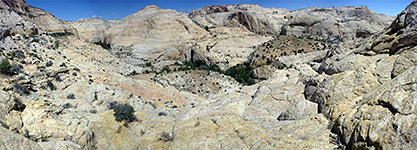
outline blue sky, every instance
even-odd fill
[[[321,7],[344,6],[359,6],[363,5],[376,12],[377,13],[382,13],[394,16],[401,12],[404,8],[410,4],[413,0],[25,0],[29,5],[43,9],[55,15],[55,17],[68,21],[75,21],[79,19],[86,18],[99,17],[106,20],[119,19],[137,12],[148,5],[153,4],[165,9],[174,9],[178,11],[189,13],[191,9],[197,9],[206,6],[220,4],[237,4],[241,3],[248,4],[258,4],[264,7],[270,7],[285,8],[289,10],[293,10],[306,8],[314,6]]]

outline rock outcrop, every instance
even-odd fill
[[[106,38],[108,42],[114,45],[122,45],[127,46],[132,45],[133,49],[132,53],[133,57],[154,61],[159,60],[172,60],[185,57],[190,57],[190,52],[188,49],[187,45],[191,46],[186,42],[194,38],[200,38],[208,33],[205,30],[195,25],[184,13],[180,13],[174,10],[167,10],[158,8],[157,6],[151,5],[130,16],[123,18],[106,31]]]
[[[286,35],[300,37],[308,37],[321,40],[340,41],[347,41],[359,38],[366,38],[384,29],[394,18],[391,16],[381,14],[377,14],[369,9],[365,6],[360,6],[358,7],[343,7],[321,8],[313,7],[306,9],[296,10],[285,16],[288,20],[282,29],[281,34]]]
[[[287,20],[283,17],[291,11],[281,8],[263,8],[258,5],[240,4],[236,5],[219,5],[207,6],[190,12],[189,17],[198,25],[202,27],[207,29],[219,27],[223,26],[232,27],[243,27],[252,32],[258,34],[278,34],[281,32],[281,28]]]
[[[71,24],[77,29],[80,39],[85,40],[91,42],[101,42],[106,43],[111,41],[107,41],[109,40],[105,38],[106,36],[105,32],[111,27],[114,23],[104,20],[97,18],[93,18],[89,19],[81,19]]]
[[[0,3],[0,15],[1,21],[0,21],[2,25],[0,29],[1,37],[5,36],[18,33],[25,34],[35,34],[47,32],[70,32],[76,34],[76,30],[69,24],[61,20],[56,18],[51,14],[41,9],[29,6],[24,0],[2,0]]]
[[[415,52],[414,36],[413,31],[415,28],[414,24],[416,15],[415,10],[417,4],[415,0],[403,11],[387,29],[379,34],[372,37],[367,40],[374,41],[372,44],[360,44],[356,49],[350,50],[332,51],[320,68],[326,73],[332,75],[321,82],[311,82],[308,86],[307,96],[309,100],[319,103],[319,111],[329,118],[331,122],[333,132],[339,135],[340,140],[344,148],[349,149],[410,149],[416,145],[414,138],[415,131],[414,124],[414,118],[416,114],[414,110],[415,100],[416,69],[413,57]]]
[[[98,19],[82,19],[73,24],[80,33],[80,38],[93,42],[100,41],[111,44],[113,48],[111,52],[121,58],[126,62],[135,65],[143,65],[145,61],[158,62],[168,62],[172,60],[201,60],[209,64],[218,64],[223,70],[238,64],[250,61],[248,57],[254,52],[252,47],[256,47],[271,39],[271,35],[286,35],[307,38],[336,43],[356,40],[365,38],[383,29],[392,21],[394,17],[375,13],[365,7],[311,8],[293,11],[279,8],[265,8],[255,5],[239,4],[235,5],[214,5],[191,11],[188,15],[171,10],[165,10],[152,5],[145,8],[134,14],[119,20],[109,22]],[[314,45],[318,49],[329,48],[328,44]],[[276,55],[277,57],[285,51],[289,54],[294,53],[290,50],[283,50]],[[310,50],[302,48],[294,51],[304,53]]]

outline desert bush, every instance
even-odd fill
[[[132,122],[136,120],[136,116],[134,114],[134,108],[128,104],[121,104],[117,102],[111,102],[108,107],[114,111],[115,120],[120,122],[124,120],[127,123]]]
[[[72,108],[72,105],[69,103],[67,103],[62,106],[64,109]]]
[[[98,100],[98,96],[97,93],[99,92],[94,92],[94,100]]]
[[[251,73],[253,69],[251,66],[242,64],[239,64],[230,68],[225,71],[225,74],[230,76],[234,78],[234,79],[240,83],[244,84],[245,85],[251,85],[255,84],[255,80],[254,79],[250,77],[250,73]]]
[[[172,71],[169,67],[170,66],[164,66],[161,71],[162,72],[167,72],[168,73]]]
[[[163,132],[161,136],[158,140],[165,142],[173,141],[174,140],[174,136],[172,134],[172,136],[168,133],[167,132]]]
[[[53,62],[52,61],[48,61],[45,65],[47,67],[49,67],[53,65]]]
[[[13,90],[14,92],[19,94],[22,95],[29,95],[30,93],[30,91],[28,87],[17,82],[14,82],[13,85]]]
[[[152,65],[152,63],[150,61],[146,63],[145,66],[147,67],[151,67]]]
[[[111,49],[111,45],[107,43],[101,42],[103,41],[97,41],[99,42],[94,42],[92,43],[100,46],[104,49],[108,50]]]
[[[14,74],[12,70],[12,66],[9,62],[7,58],[6,58],[2,59],[2,60],[0,64],[0,73],[8,75],[10,75]]]
[[[47,86],[52,90],[56,90],[57,88],[52,82],[51,80],[47,80]]]
[[[19,111],[22,112],[26,107],[26,105],[22,103],[22,102],[19,98],[15,97],[14,96],[14,100],[15,104],[12,109],[13,110]]]
[[[74,94],[68,94],[67,97],[67,99],[76,99]]]

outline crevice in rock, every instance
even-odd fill
[[[382,101],[381,101],[376,105],[379,105],[385,108],[386,108],[394,115],[398,113],[402,114],[397,110],[397,109],[392,106],[392,104]]]

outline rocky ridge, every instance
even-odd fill
[[[0,12],[2,17],[1,19],[2,25],[0,29],[2,37],[17,33],[24,34],[35,34],[47,32],[67,32],[76,33],[74,28],[69,24],[61,20],[56,18],[51,14],[41,9],[29,6],[24,0],[4,0],[0,2]]]
[[[365,38],[380,31],[390,23],[394,18],[390,16],[375,13],[365,7],[311,8],[293,11],[279,8],[264,8],[257,5],[239,4],[235,5],[217,5],[204,7],[200,9],[191,11],[188,15],[171,10],[160,9],[156,6],[149,6],[132,15],[120,20],[109,22],[91,19],[88,21],[80,20],[73,26],[86,34],[79,36],[83,39],[96,42],[101,39],[106,43],[112,44],[117,52],[112,53],[124,53],[123,57],[126,62],[134,65],[143,64],[147,61],[156,62],[164,62],[169,64],[170,60],[202,60],[209,64],[218,64],[223,70],[250,60],[246,59],[254,52],[253,48],[272,39],[272,35],[286,35],[323,41],[332,43],[347,42]],[[90,24],[97,24],[95,29],[87,28]],[[106,34],[100,38],[95,36],[102,35]],[[93,36],[89,33],[98,33]]]

